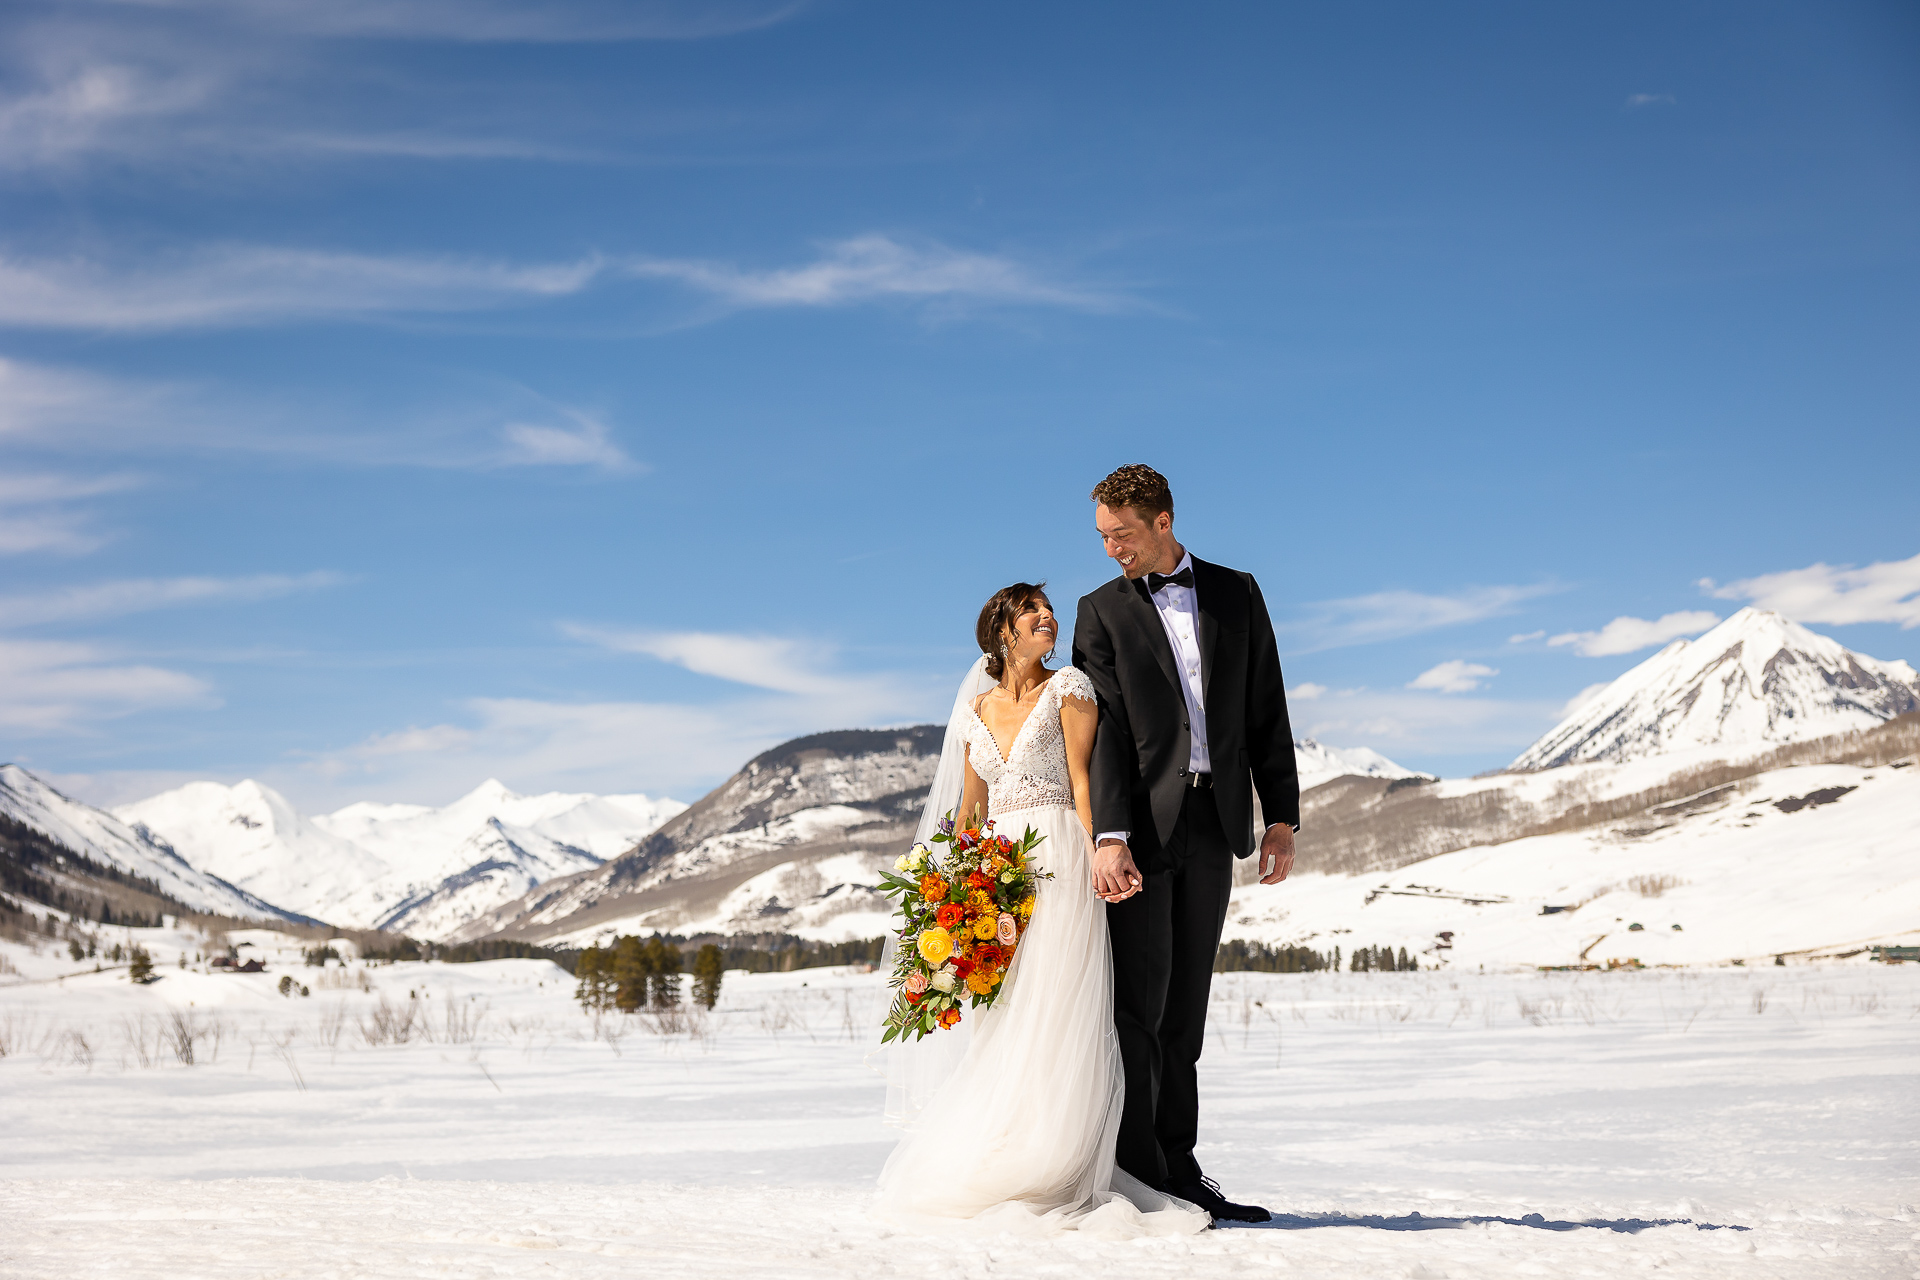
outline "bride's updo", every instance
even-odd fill
[[[1004,675],[1007,653],[1002,636],[1004,632],[1012,630],[1014,621],[1029,604],[1037,600],[1051,604],[1043,589],[1044,583],[1037,584],[1020,582],[1010,585],[995,593],[983,607],[976,628],[976,638],[981,650],[987,657],[986,674],[997,681]]]

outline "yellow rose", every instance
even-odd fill
[[[954,950],[953,939],[946,929],[936,926],[922,932],[919,936],[917,946],[920,955],[930,965],[937,966],[945,962]]]
[[[972,931],[975,938],[984,941],[992,940],[996,936],[997,926],[997,918],[991,915],[982,915],[972,924]]]

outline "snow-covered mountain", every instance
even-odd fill
[[[1337,748],[1328,746],[1310,738],[1293,740],[1302,791],[1339,777],[1354,776],[1394,779],[1433,776],[1404,768],[1379,753],[1367,748]]]
[[[1761,749],[1871,727],[1920,707],[1920,676],[1906,661],[1883,662],[1858,654],[1773,612],[1748,606],[1694,641],[1679,640],[1630,670],[1578,708],[1513,762],[1513,771],[1538,770],[1579,763],[1632,761],[1694,748]]]
[[[82,856],[152,882],[161,893],[196,911],[243,918],[293,919],[305,914],[284,909],[186,860],[164,839],[145,828],[66,796],[18,765],[0,765],[0,813],[35,830]]]
[[[878,871],[905,847],[938,761],[944,727],[925,725],[906,729],[836,731],[797,739],[755,757],[736,775],[619,858],[599,868],[550,883],[473,921],[453,936],[472,939],[497,933],[546,941],[585,941],[616,932],[790,932],[819,938],[868,937],[883,930],[888,903],[876,893]]]
[[[230,787],[208,782],[195,783],[115,810],[120,818],[156,833],[193,865],[236,880],[251,892],[297,912],[351,926],[395,929],[431,939],[442,936],[481,911],[519,895],[548,879],[588,868],[629,847],[686,807],[677,801],[634,795],[607,796],[567,793],[521,796],[492,779],[446,807],[361,803],[312,819],[302,818],[278,792],[251,780]]]

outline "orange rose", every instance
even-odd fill
[[[936,913],[936,920],[940,927],[951,930],[958,926],[964,918],[965,914],[962,908],[956,905],[949,904],[939,907]]]

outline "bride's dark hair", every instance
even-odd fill
[[[1012,630],[1014,622],[1029,604],[1037,600],[1050,604],[1042,583],[1037,584],[1020,582],[1003,588],[990,598],[980,613],[976,629],[976,638],[982,652],[987,655],[986,674],[997,681],[1004,675],[1007,652],[1002,639],[1002,632]]]

